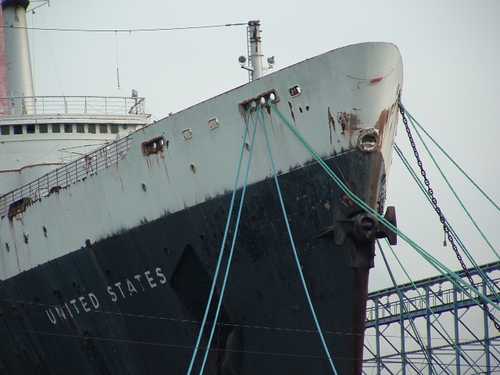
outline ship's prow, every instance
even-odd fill
[[[209,295],[235,182],[236,163],[241,153],[243,164],[251,161],[235,256],[212,349],[209,353],[206,374],[330,373],[294,261],[275,186],[263,126],[268,131],[273,157],[306,281],[332,357],[340,374],[360,374],[369,269],[373,266],[374,240],[380,234],[374,219],[362,212],[315,163],[311,154],[283,124],[284,117],[358,196],[381,213],[385,210],[385,187],[390,167],[392,146],[398,119],[398,100],[402,86],[402,63],[398,48],[389,43],[361,43],[334,50],[255,79],[247,84],[162,119],[3,196],[0,205],[0,295],[1,323],[7,328],[0,351],[0,368],[8,373],[134,374],[153,373],[167,369],[174,374],[185,373]],[[264,121],[259,120],[261,102]],[[215,295],[223,293],[218,284]]]

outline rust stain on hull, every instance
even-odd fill
[[[328,107],[328,119],[329,127],[330,143],[332,146],[333,140],[332,134],[335,132],[335,120],[333,115],[332,115],[330,107]]]
[[[389,119],[390,111],[389,109],[384,109],[380,114],[378,119],[375,125],[375,128],[379,130],[379,139],[382,140],[384,135],[384,131]]]

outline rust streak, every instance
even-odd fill
[[[330,140],[330,144],[333,144],[332,129],[334,133],[335,131],[335,120],[331,112],[331,110],[329,106],[328,109],[328,118],[329,128]]]
[[[384,109],[380,114],[375,126],[379,131],[379,139],[381,140],[383,139],[384,131],[388,121],[390,112],[389,109]]]
[[[293,109],[292,103],[290,102],[288,102],[289,107],[292,119],[293,119],[294,123],[296,122],[295,115]]]

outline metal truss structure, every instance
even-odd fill
[[[500,335],[487,315],[474,300],[458,289],[444,276],[438,276],[370,293],[368,300],[363,373],[367,375],[372,374],[427,374],[431,375],[444,374],[462,375],[473,374],[500,374]],[[494,301],[498,303],[500,299],[498,293],[494,293],[483,280],[476,269],[470,269],[475,286]],[[483,272],[499,290],[500,284],[500,261],[480,266]],[[465,277],[464,271],[456,273],[461,277]],[[492,310],[498,320],[500,314]]]

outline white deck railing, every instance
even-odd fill
[[[133,115],[142,116],[146,115],[145,110],[145,99],[137,97],[114,97],[92,96],[36,96],[34,97],[20,97],[0,98],[0,116],[53,115]]]

